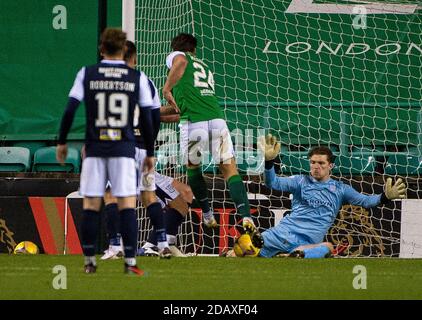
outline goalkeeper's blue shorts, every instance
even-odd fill
[[[294,233],[292,233],[288,230],[278,227],[273,227],[263,232],[262,236],[264,240],[264,245],[260,251],[260,256],[265,257],[272,257],[279,253],[290,253],[298,247],[302,245],[307,245],[312,243],[306,238]]]

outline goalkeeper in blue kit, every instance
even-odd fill
[[[262,233],[264,243],[261,249],[254,248],[252,235],[252,242],[243,236],[242,241],[236,241],[234,252],[251,252],[251,255],[258,255],[264,257],[271,257],[281,254],[298,257],[311,258],[318,258],[329,257],[333,250],[333,245],[328,242],[323,242],[324,237],[334,222],[343,204],[350,204],[369,208],[384,204],[391,200],[406,198],[406,185],[398,178],[393,186],[391,178],[387,179],[384,193],[376,195],[363,195],[350,186],[339,181],[331,179],[331,171],[334,165],[334,157],[330,149],[324,146],[313,147],[308,154],[310,162],[310,175],[297,175],[289,177],[280,177],[276,176],[273,165],[273,161],[280,151],[280,144],[272,135],[260,138],[259,145],[260,149],[265,153],[265,185],[272,189],[292,193],[293,197],[291,213],[283,218],[279,224]]]

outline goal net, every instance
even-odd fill
[[[419,199],[421,195],[419,176],[421,169],[422,128],[421,121],[422,28],[421,1],[390,1],[272,0],[136,0],[134,4],[134,36],[139,52],[139,65],[155,82],[161,93],[166,76],[165,58],[170,51],[170,40],[180,32],[192,32],[199,40],[197,53],[214,71],[216,92],[232,135],[239,169],[248,191],[252,214],[261,231],[272,226],[290,212],[291,198],[289,194],[272,191],[263,186],[263,160],[256,149],[257,137],[267,133],[277,136],[282,143],[282,150],[276,165],[276,172],[281,175],[305,174],[310,171],[306,152],[314,145],[328,145],[336,155],[333,176],[361,192],[369,194],[382,192],[385,178],[402,176],[408,185],[408,198]],[[411,236],[413,226],[422,230],[422,222],[416,218],[404,218],[403,201],[395,201],[387,206],[368,209],[347,205],[343,206],[334,225],[327,235],[327,240],[344,249],[342,256],[402,256],[405,250],[422,253],[422,240]],[[241,218],[236,212],[223,179],[216,166],[205,158],[203,166],[219,228],[211,231],[201,224],[201,210],[193,206],[179,233],[178,244],[183,251],[201,254],[217,254],[230,247],[239,231],[236,227]],[[163,126],[157,147],[158,168],[160,172],[186,181],[183,167],[178,160],[178,127],[174,124]],[[141,235],[140,244],[144,241],[149,229],[148,221],[140,208]]]

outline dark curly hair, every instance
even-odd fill
[[[195,52],[194,51],[197,45],[197,40],[192,34],[184,33],[180,33],[180,34],[173,38],[171,43],[171,47],[173,51],[191,52]]]
[[[134,55],[136,54],[137,50],[135,45],[134,42],[130,41],[131,40],[126,40],[125,47],[124,60],[127,61]]]

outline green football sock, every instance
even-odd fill
[[[242,217],[249,217],[251,216],[250,211],[249,201],[248,200],[246,190],[243,184],[242,178],[238,175],[234,175],[229,178],[227,182],[228,182],[229,189],[231,197],[235,204],[238,212],[240,213]]]
[[[196,199],[199,203],[204,214],[210,212],[210,207],[209,203],[207,186],[203,176],[201,168],[188,168],[187,170],[188,182]]]

